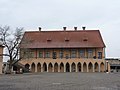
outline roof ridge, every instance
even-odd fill
[[[100,31],[98,30],[75,30],[77,31],[73,30],[67,30],[65,31],[61,30],[58,30],[54,31],[24,31],[28,33],[32,33],[43,32],[89,32],[96,31]]]

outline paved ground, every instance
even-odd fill
[[[0,90],[120,90],[120,73],[112,73],[108,74],[104,73],[41,73],[37,74],[31,74],[7,75],[0,75]]]

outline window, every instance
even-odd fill
[[[23,53],[22,57],[26,58],[24,59],[29,58],[27,59],[31,58],[34,58],[35,56],[35,52],[31,50],[25,50],[27,51],[23,51]]]
[[[63,57],[63,51],[60,51],[59,56],[62,60]]]
[[[51,39],[47,39],[47,42],[51,42],[52,40]]]
[[[88,49],[88,58],[93,58],[93,50],[92,49]]]
[[[102,59],[102,52],[98,52],[98,59]]]
[[[66,55],[66,59],[69,59],[69,55],[67,53]]]
[[[72,50],[71,53],[71,58],[76,58],[76,50]]]
[[[27,58],[34,58],[34,52],[33,51],[29,51],[28,53],[27,51]]]
[[[85,58],[85,50],[79,50],[79,57],[81,58]]]
[[[66,49],[66,51],[65,58],[68,59],[69,59],[70,50]]]
[[[43,58],[43,54],[40,50],[39,54],[39,58]]]
[[[30,57],[27,55],[29,55],[28,51],[23,51],[23,54],[22,52],[21,57],[24,57],[25,59]]]
[[[65,42],[69,42],[69,38],[65,38]]]
[[[45,56],[45,58],[50,58],[50,52],[48,51],[46,51]]]
[[[55,52],[53,52],[53,59],[56,59],[57,57],[57,53]]]

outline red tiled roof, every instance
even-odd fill
[[[21,42],[21,48],[92,48],[105,47],[105,45],[103,41],[100,33],[99,30],[79,30],[75,31],[33,31],[25,32],[25,33]]]

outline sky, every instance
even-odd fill
[[[106,58],[120,58],[120,38],[119,40],[120,32],[120,0],[0,0],[0,26],[4,26],[7,25],[12,27],[13,28],[20,27],[24,27],[25,30],[38,30],[38,27],[42,27],[42,30],[62,29],[64,26],[68,28],[66,29],[73,29],[74,26],[78,27],[78,29],[82,29],[82,26],[85,26],[87,31],[87,29],[92,30],[100,30],[101,33],[104,41],[106,45]]]

